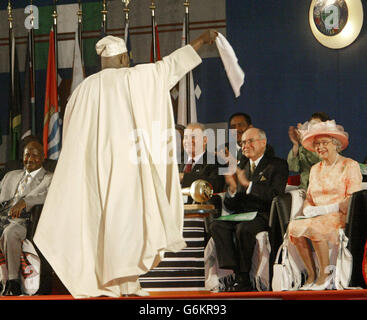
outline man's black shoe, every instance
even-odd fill
[[[252,292],[256,291],[251,285],[244,283],[238,282],[240,283],[236,283],[232,286],[230,291],[235,292]]]
[[[4,294],[2,295],[9,296],[17,296],[22,294],[20,285],[18,281],[16,280],[8,280],[6,284]]]
[[[232,292],[250,292],[255,291],[252,286],[250,280],[249,273],[245,272],[240,272],[235,274],[235,279],[234,283],[232,283],[230,287],[227,288],[227,291]]]
[[[0,296],[3,296],[5,290],[5,286],[2,282],[1,280],[0,283]]]

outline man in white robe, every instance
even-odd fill
[[[128,57],[123,40],[109,35],[96,44],[97,53],[101,55],[102,71],[87,78],[76,88],[70,98],[65,111],[63,134],[63,146],[34,239],[36,244],[65,286],[73,296],[78,298],[100,296],[116,297],[127,294],[144,295],[149,294],[141,289],[138,278],[159,263],[165,251],[179,251],[186,246],[183,236],[183,205],[177,165],[175,161],[175,126],[169,90],[188,72],[202,62],[196,51],[204,44],[213,44],[217,35],[216,31],[209,29],[188,45],[175,51],[160,61],[128,68]]]

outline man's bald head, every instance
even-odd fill
[[[261,129],[257,128],[248,128],[243,134],[241,140],[242,153],[248,158],[255,161],[265,153],[266,148],[267,140],[265,132]]]

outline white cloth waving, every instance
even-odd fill
[[[228,78],[234,92],[236,99],[240,94],[240,89],[244,82],[245,74],[239,65],[237,57],[232,47],[224,36],[219,32],[215,41],[221,58]]]

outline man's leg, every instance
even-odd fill
[[[268,230],[267,221],[261,216],[257,215],[254,220],[250,221],[246,221],[239,223],[236,227],[236,242],[239,254],[239,265],[236,271],[236,277],[239,282],[237,291],[245,291],[251,288],[250,276],[249,276],[252,265],[252,258],[254,250],[256,243],[256,235],[260,232]]]
[[[22,252],[22,241],[25,239],[27,231],[25,225],[18,223],[10,223],[4,230],[2,235],[0,238],[0,248],[3,253],[5,258],[8,271],[8,279],[10,284],[10,288],[13,294],[21,294],[20,289],[20,281],[19,277],[20,267],[20,259]],[[17,284],[19,284],[19,289],[17,285]]]
[[[215,244],[218,262],[220,268],[226,269],[230,269],[235,270],[238,264],[237,254],[236,250],[233,236],[236,223],[231,222],[227,221],[213,221],[210,225],[210,231]]]

